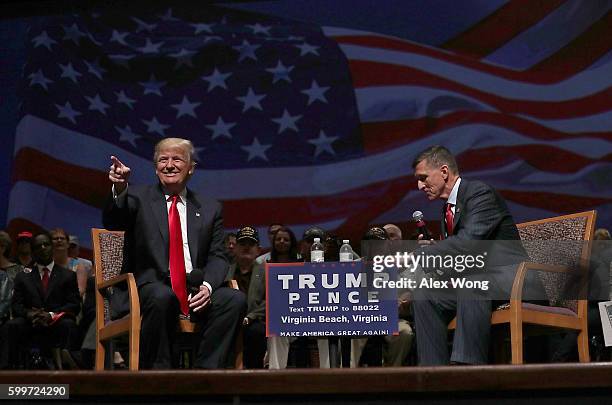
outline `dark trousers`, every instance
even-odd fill
[[[451,362],[471,364],[486,364],[488,360],[488,355],[490,332],[490,322],[492,309],[490,300],[480,298],[474,299],[464,296],[457,296],[457,291],[451,290],[440,290],[416,289],[414,295],[413,305],[417,338],[417,349],[419,361],[419,365],[447,365]],[[452,355],[449,356],[448,343],[448,325],[455,315],[457,319],[457,325],[453,341]]]
[[[75,320],[71,318],[62,318],[53,324],[47,327],[32,327],[30,321],[24,318],[19,317],[8,321],[4,326],[4,334],[7,338],[8,356],[8,364],[9,368],[18,368],[24,365],[22,361],[32,347],[37,347],[43,356],[50,357],[52,348],[56,348],[72,350],[78,349],[79,341],[79,333]]]
[[[140,353],[140,369],[165,369],[176,366],[172,353],[172,347],[177,331],[177,321],[180,310],[178,300],[168,284],[160,282],[143,284],[139,289],[142,321],[141,326]],[[199,313],[192,315],[192,321],[199,324],[200,333],[196,357],[194,364],[196,368],[223,368],[230,348],[235,339],[237,328],[246,310],[246,300],[243,293],[226,287],[222,287],[213,291],[210,305]]]
[[[267,349],[266,338],[265,323],[257,320],[251,322],[249,325],[243,328],[243,342],[244,362],[245,368],[252,369],[259,369],[263,368],[263,360]]]

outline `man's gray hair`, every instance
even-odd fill
[[[178,147],[183,149],[187,151],[190,161],[189,163],[195,164],[195,149],[193,143],[189,140],[181,138],[174,138],[165,138],[161,140],[157,143],[155,147],[154,158],[154,162],[156,165],[161,150],[166,148],[173,147]]]
[[[419,153],[412,163],[412,168],[415,169],[417,165],[423,161],[426,161],[429,166],[439,167],[443,165],[447,165],[451,173],[458,175],[459,171],[458,166],[454,157],[448,149],[439,145],[434,145]]]

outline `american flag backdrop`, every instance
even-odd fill
[[[252,223],[263,232],[270,222],[286,223],[299,235],[309,225],[319,225],[342,236],[358,239],[369,224],[407,223],[417,208],[431,219],[439,218],[439,205],[426,203],[411,175],[410,162],[422,148],[443,143],[456,154],[463,176],[480,179],[496,187],[504,195],[517,222],[597,208],[600,226],[612,227],[612,66],[610,1],[550,1],[505,3],[467,30],[436,47],[374,32],[324,26],[213,5],[168,8],[147,12],[108,10],[43,18],[30,28],[27,40],[28,53],[20,87],[20,116],[15,137],[14,164],[7,219],[11,229],[63,226],[88,246],[90,228],[101,226],[101,207],[111,188],[106,176],[112,154],[132,168],[132,183],[154,183],[153,145],[165,135],[190,138],[196,146],[198,167],[189,187],[224,202],[226,229]]]

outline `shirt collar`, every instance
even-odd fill
[[[457,200],[458,189],[461,181],[461,177],[458,177],[455,183],[447,200],[447,203],[456,206]]]
[[[46,268],[51,272],[54,266],[54,261],[51,261],[48,265],[44,266],[45,265],[38,264],[38,269],[40,274],[42,275],[43,271],[44,273],[44,268]]]
[[[186,201],[186,197],[187,191],[185,187],[179,194],[180,201],[181,201],[184,205]],[[168,191],[164,190],[165,199],[167,202],[171,200],[171,194],[170,194],[166,192]]]

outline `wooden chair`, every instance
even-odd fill
[[[104,370],[106,351],[105,343],[118,336],[127,335],[129,344],[129,370],[138,370],[139,360],[139,344],[141,324],[140,307],[137,286],[132,273],[120,274],[122,266],[123,254],[123,232],[96,228],[92,228],[92,234],[96,287],[96,349],[95,370]],[[112,294],[112,288],[118,284],[127,281],[129,306],[129,314],[117,320],[110,320],[110,312],[107,294]],[[194,334],[199,326],[187,319],[179,318],[177,325],[177,333]],[[237,337],[235,368],[242,369],[242,334]],[[237,283],[233,279],[229,286],[238,290]]]
[[[595,210],[523,223],[517,225],[521,239],[531,261],[519,264],[511,292],[510,302],[493,311],[491,319],[492,325],[509,325],[511,349],[511,364],[523,364],[523,327],[527,325],[578,331],[577,343],[580,362],[589,362],[589,349],[587,325],[587,307],[586,290],[574,299],[563,299],[562,294],[571,275],[580,277],[585,286],[588,275],[591,243],[579,243],[592,240],[596,214]],[[522,302],[523,287],[527,271],[536,271],[543,285],[550,305],[539,305]],[[578,243],[564,245],[566,250],[560,259],[555,251],[551,251],[549,241],[574,241]],[[453,330],[456,326],[456,319],[448,327]]]
[[[104,370],[106,354],[106,348],[105,344],[113,338],[124,335],[128,335],[129,353],[129,370],[138,370],[139,356],[139,346],[141,322],[138,293],[133,273],[121,274],[123,255],[123,232],[92,228],[92,237],[96,286],[95,290],[96,298],[96,347],[95,370]],[[107,294],[112,294],[112,288],[118,284],[126,282],[129,302],[129,314],[119,320],[110,320],[110,309]]]

